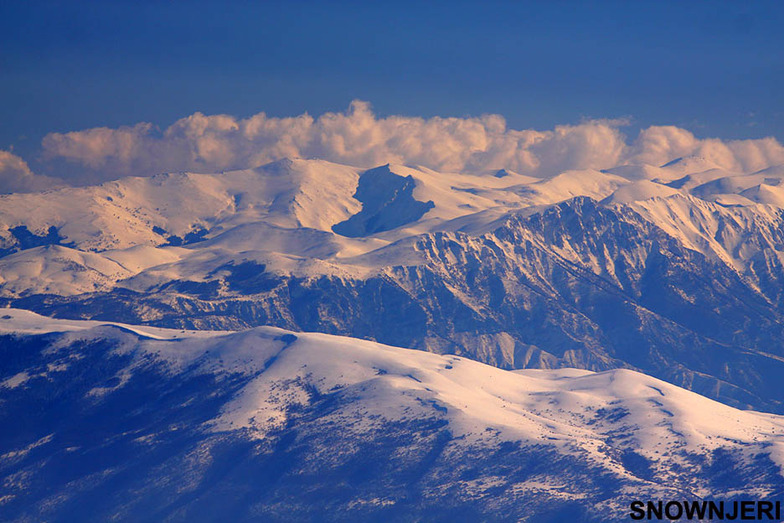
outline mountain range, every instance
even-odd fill
[[[479,173],[446,173],[416,166],[386,165],[365,169],[318,160],[286,159],[247,170],[211,174],[173,173],[0,197],[0,301],[8,313],[1,320],[0,418],[25,421],[2,438],[0,466],[5,477],[0,505],[14,520],[201,519],[224,513],[233,519],[304,520],[328,513],[333,520],[487,519],[624,521],[630,498],[774,496],[781,492],[784,333],[784,165],[753,172],[729,172],[696,155],[661,165],[622,165],[608,170],[567,171],[551,178],[534,178],[504,169]]]

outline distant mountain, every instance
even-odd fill
[[[236,333],[171,330],[152,327],[48,319],[23,310],[6,309],[0,324],[0,432],[0,512],[4,521],[214,520],[437,521],[511,520],[537,522],[627,521],[631,499],[773,499],[784,487],[784,417],[740,411],[629,369],[596,373],[574,369],[506,371],[459,357],[428,354],[345,337],[299,333],[266,327]]]
[[[721,171],[703,158],[691,157],[663,166],[625,165],[602,171],[567,171],[549,179],[536,179],[508,171],[484,174],[439,173],[425,168],[391,165],[364,170],[317,160],[283,160],[254,169],[209,175],[187,173],[123,179],[98,186],[0,197],[0,234],[4,256],[0,258],[0,296],[5,304],[54,316],[183,328],[233,330],[268,325],[299,331],[316,331],[373,340],[396,346],[463,356],[506,369],[573,367],[597,371],[624,368],[640,371],[738,407],[784,412],[784,386],[778,378],[784,367],[784,215],[778,197],[782,167],[751,173]]]

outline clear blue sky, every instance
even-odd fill
[[[784,142],[784,2],[456,2],[287,2],[78,2],[2,1],[0,10],[0,148],[32,154],[45,133],[150,121],[163,127],[196,111],[247,116],[260,111],[276,116],[344,110],[353,98],[370,101],[378,115],[462,116],[496,112],[505,116],[511,127],[544,129],[586,118],[633,117],[636,127],[670,123],[690,129],[700,137],[751,138],[773,135]]]

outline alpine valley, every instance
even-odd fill
[[[0,196],[0,406],[0,521],[312,521],[626,521],[631,499],[778,499],[784,483],[784,165],[753,172],[729,172],[696,155],[661,165],[623,165],[607,170],[568,171],[538,179],[506,170],[468,174],[439,172],[417,166],[386,165],[365,169],[318,160],[284,159],[252,169],[211,174],[178,173],[126,178],[97,185]]]

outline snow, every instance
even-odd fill
[[[764,183],[749,188],[741,192],[740,195],[758,203],[766,204],[781,208],[784,208],[784,187],[769,185]]]
[[[294,383],[309,383],[324,395],[336,390],[359,391],[354,412],[365,413],[350,421],[359,430],[376,415],[389,420],[443,412],[455,437],[477,440],[486,437],[489,429],[500,439],[558,446],[562,452],[585,452],[615,468],[600,450],[612,434],[627,433],[629,446],[655,462],[668,454],[673,461],[683,448],[693,452],[707,452],[723,446],[742,446],[748,456],[767,452],[780,467],[784,467],[784,417],[749,411],[740,411],[646,375],[624,369],[597,373],[577,369],[505,371],[466,359],[392,347],[368,341],[313,333],[295,333],[296,339],[285,346],[279,341],[287,332],[279,329],[261,328],[233,335],[200,340],[192,346],[165,342],[150,342],[163,357],[177,359],[182,366],[183,353],[193,350],[186,361],[207,356],[230,371],[256,376],[209,426],[214,431],[249,429],[261,439],[268,430],[285,423],[287,404],[308,402],[308,394]]]
[[[629,204],[654,198],[665,198],[677,194],[682,194],[679,190],[667,186],[647,180],[640,180],[622,186],[601,202],[607,204]]]
[[[74,332],[85,331],[96,327],[107,326],[115,326],[152,339],[172,340],[183,339],[207,338],[226,334],[226,332],[199,330],[200,331],[188,330],[168,329],[155,327],[131,325],[121,323],[86,320],[73,320],[52,318],[40,315],[30,311],[12,308],[0,308],[0,333],[42,334],[54,332]]]
[[[677,194],[666,198],[656,198],[631,203],[630,206],[643,217],[682,242],[685,247],[702,253],[710,259],[720,261],[741,272],[745,270],[749,262],[760,248],[758,235],[762,235],[773,249],[781,249],[780,243],[772,239],[782,220],[782,212],[780,208],[769,205],[754,204],[747,206],[732,206],[726,201],[714,203],[690,196]]]
[[[57,245],[51,245],[22,251],[0,259],[0,279],[2,286],[0,293],[6,296],[22,296],[30,294],[49,294],[71,295],[111,288],[116,281],[127,278],[132,273],[116,262],[95,253],[83,252]]]
[[[693,176],[697,173],[702,173],[698,177],[712,176],[710,173],[718,174],[723,171],[718,164],[703,156],[699,155],[690,156],[679,158],[660,166],[663,171],[667,172],[670,177],[674,177]]]
[[[200,227],[207,228],[217,224],[226,226],[262,220],[281,226],[318,228],[325,230],[359,210],[359,204],[352,196],[358,177],[358,169],[320,161],[284,160],[258,168],[219,174],[198,174],[194,173],[160,174],[149,178],[131,177],[91,187],[61,189],[39,193],[2,195],[0,199],[0,236],[10,238],[8,229],[23,224],[32,232],[40,233],[50,226],[58,227],[62,236],[83,250],[121,249],[138,245],[159,245],[165,242],[163,235],[152,231],[155,226],[180,237]],[[30,208],[38,209],[36,213],[29,213]]]
[[[544,180],[511,172],[478,174],[442,173],[418,166],[390,165],[391,172],[414,180],[413,199],[434,204],[421,218],[383,232],[352,238],[333,233],[333,227],[363,210],[354,196],[363,169],[316,160],[284,160],[252,169],[215,174],[177,173],[145,178],[127,178],[97,186],[0,197],[0,247],[15,247],[10,229],[22,225],[41,237],[51,226],[58,227],[66,245],[43,245],[0,257],[0,298],[48,294],[70,296],[122,288],[151,293],[175,280],[202,282],[231,275],[231,269],[247,263],[251,271],[311,278],[322,276],[361,279],[440,258],[439,271],[464,262],[450,245],[481,247],[487,238],[511,261],[522,259],[516,248],[529,244],[616,282],[614,256],[606,247],[593,253],[568,236],[556,246],[525,229],[513,241],[482,237],[515,216],[527,216],[574,197],[587,196],[621,212],[618,217],[645,220],[688,248],[749,276],[751,263],[762,253],[783,262],[784,165],[753,173],[729,172],[695,156],[665,166],[625,165],[605,170],[572,170]],[[597,373],[578,369],[506,371],[463,358],[404,349],[351,338],[262,327],[242,332],[192,331],[104,322],[47,318],[28,311],[7,308],[0,311],[0,333],[31,335],[65,333],[55,352],[77,339],[99,339],[122,335],[123,343],[112,350],[162,359],[173,373],[193,371],[248,378],[242,387],[202,429],[209,433],[242,432],[262,441],[290,420],[293,405],[313,403],[314,394],[338,395],[348,403],[334,415],[340,428],[368,433],[384,420],[444,419],[453,437],[466,444],[504,441],[557,448],[560,453],[586,456],[606,470],[632,476],[618,457],[618,449],[629,449],[649,459],[653,470],[689,470],[695,457],[724,447],[749,462],[766,455],[784,472],[784,417],[732,408],[639,372],[621,369]],[[42,378],[52,379],[74,362],[58,355],[56,361],[40,368],[9,372],[0,383],[0,388],[22,390]],[[96,402],[127,386],[137,368],[132,364],[84,393]],[[575,498],[585,494],[567,492],[551,478],[535,476],[518,485],[521,490]],[[506,333],[486,336],[494,350],[514,352],[515,341]],[[647,253],[642,248],[624,250],[624,262],[643,267]],[[186,245],[166,245],[169,235],[183,237],[200,229],[206,236]],[[469,308],[485,308],[454,285],[447,289]],[[540,269],[522,264],[515,274],[521,282]],[[492,476],[470,487],[480,491],[493,486]],[[17,450],[28,454],[35,445]]]
[[[755,454],[768,454],[775,463],[784,468],[784,417],[732,408],[644,374],[622,369],[596,373],[574,369],[506,371],[463,358],[392,347],[369,341],[317,333],[294,333],[267,326],[237,333],[180,331],[92,321],[58,320],[15,309],[6,309],[0,321],[0,332],[37,333],[71,331],[84,338],[112,335],[104,326],[117,327],[140,334],[139,349],[169,362],[174,373],[197,365],[205,372],[234,374],[238,372],[252,378],[206,427],[212,431],[248,430],[259,439],[286,422],[289,405],[310,402],[309,386],[324,394],[345,390],[354,399],[344,421],[358,431],[383,419],[392,420],[436,415],[445,417],[454,436],[471,442],[492,436],[502,440],[556,446],[563,453],[586,453],[621,473],[621,468],[602,450],[610,436],[623,438],[624,444],[654,462],[661,459],[689,461],[685,452],[706,453],[721,447],[735,448],[750,460]],[[29,376],[17,375],[0,384],[8,388],[23,385]],[[89,391],[92,395],[107,394],[114,388]],[[128,379],[122,375],[117,389]]]
[[[591,170],[572,170],[560,174],[550,179],[533,184],[531,188],[538,194],[538,198],[534,199],[535,204],[550,204],[555,203],[579,196],[586,196],[599,200],[603,199],[625,184],[629,183],[628,179],[606,172]]]
[[[641,180],[647,180],[663,182],[669,182],[681,176],[667,169],[647,164],[626,164],[603,170],[605,172],[617,175],[632,181]]]
[[[0,258],[0,296],[12,298],[36,294],[74,295],[122,287],[145,292],[173,280],[207,281],[222,266],[250,261],[264,265],[269,273],[307,277],[330,276],[363,278],[396,264],[411,264],[423,258],[412,249],[419,235],[437,232],[461,232],[471,235],[486,234],[512,214],[530,214],[577,196],[588,196],[608,206],[630,206],[644,218],[684,242],[684,246],[743,271],[757,248],[749,238],[751,225],[770,228],[781,216],[777,211],[784,208],[784,165],[753,173],[729,172],[696,155],[663,166],[623,165],[604,170],[570,170],[542,180],[507,170],[499,177],[495,171],[482,174],[445,173],[418,166],[389,165],[391,173],[414,179],[413,197],[420,202],[433,202],[434,206],[416,221],[362,237],[350,238],[334,233],[332,227],[359,213],[363,206],[354,196],[362,169],[318,160],[282,160],[251,169],[213,174],[182,173],[162,174],[148,178],[130,177],[96,186],[0,196],[0,248],[16,246],[10,230],[21,225],[41,237],[52,227],[57,227],[65,245],[37,247]],[[181,238],[198,231],[206,231],[201,239],[182,246],[166,245],[171,235]],[[715,237],[721,227],[723,237]]]

